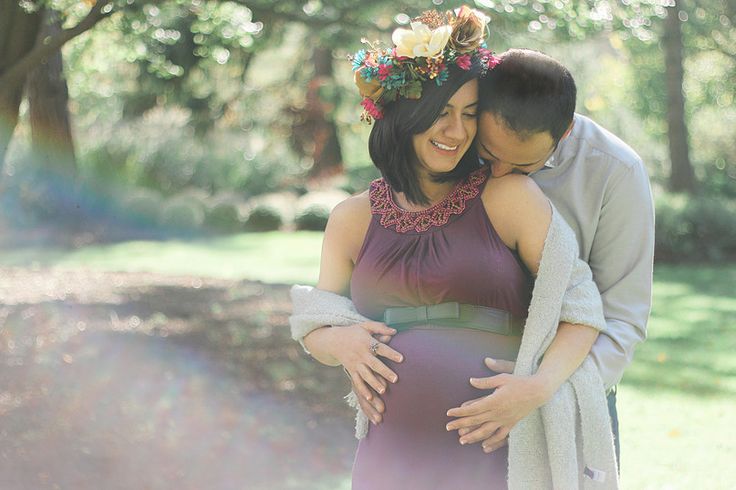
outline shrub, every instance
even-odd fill
[[[655,256],[658,261],[686,262],[701,261],[717,261],[725,259],[736,259],[736,201],[721,197],[705,196],[690,197],[685,195],[660,194],[655,201],[656,211]]]
[[[190,231],[201,227],[204,222],[205,215],[204,206],[200,201],[190,196],[175,196],[165,203],[161,212],[161,224],[168,228],[184,231]]]
[[[322,231],[325,229],[329,215],[334,207],[343,200],[349,197],[349,194],[340,190],[331,190],[327,191],[317,191],[311,192],[299,198],[296,204],[296,210],[295,225],[297,229],[304,230],[313,230]]]
[[[80,143],[78,160],[81,173],[87,177],[103,181],[159,190],[167,195],[177,194],[187,189],[198,188],[210,193],[230,191],[254,195],[277,191],[303,179],[304,170],[295,159],[285,142],[273,145],[262,145],[261,141],[269,141],[271,129],[254,130],[246,135],[241,130],[224,127],[215,129],[201,139],[192,133],[188,113],[174,107],[164,108],[159,107],[147,112],[144,118],[120,121],[113,125],[94,129],[95,138],[90,138]]]
[[[695,241],[700,248],[696,253],[700,255],[699,259],[706,259],[716,261],[736,257],[736,201],[723,198],[704,197],[691,200],[686,208],[686,218],[691,224]]]
[[[324,231],[330,214],[330,209],[325,206],[313,204],[298,213],[295,219],[295,226],[297,230],[305,230]]]
[[[205,222],[208,227],[217,231],[229,233],[240,231],[243,229],[243,224],[237,204],[232,202],[225,202],[215,203],[207,212]]]
[[[80,205],[81,185],[72,178],[43,163],[43,159],[27,151],[15,160],[8,160],[0,178],[0,212],[8,217],[9,221],[19,226],[33,226],[44,222],[60,224],[64,222],[73,222],[83,210]]]
[[[106,185],[123,182],[128,183],[131,179],[131,163],[134,159],[135,147],[126,145],[123,141],[118,140],[113,140],[109,141],[105,141],[100,144],[80,153],[78,160],[79,169],[82,176],[100,183]]]
[[[278,230],[283,223],[283,218],[276,208],[267,204],[257,204],[251,211],[244,227],[249,231],[269,231]]]
[[[160,220],[160,215],[164,199],[159,193],[150,189],[142,188],[138,188],[132,190],[122,198],[122,207],[121,212],[128,218],[134,221],[135,224],[146,226],[156,225]]]
[[[280,222],[281,226],[290,227],[294,220],[296,213],[298,198],[292,191],[283,191],[282,192],[263,194],[249,200],[247,205],[251,211],[261,207],[271,208],[280,218]]]
[[[177,198],[181,198],[192,199],[200,203],[202,203],[206,208],[208,204],[212,199],[209,193],[203,189],[195,187],[187,187],[176,193]]]

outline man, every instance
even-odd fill
[[[646,324],[650,310],[654,240],[654,213],[648,177],[642,161],[630,147],[588,118],[575,113],[576,86],[570,72],[557,61],[537,51],[514,49],[501,54],[501,61],[480,83],[477,147],[480,158],[491,167],[494,178],[511,173],[527,173],[542,189],[575,232],[578,240],[581,258],[589,264],[602,298],[607,327],[599,336],[590,353],[599,369],[607,391],[618,460],[620,456],[615,388],[633,357],[635,346],[646,338]],[[514,377],[494,376],[473,381],[473,387],[497,390],[491,395],[473,400],[449,411],[448,416],[457,418],[448,424],[448,430],[459,429],[462,443],[482,442],[486,453],[503,446],[508,432],[518,420],[537,407],[530,394],[505,384]],[[362,409],[373,420],[379,420],[385,406],[374,392],[371,403],[359,396]],[[485,364],[493,371],[511,373],[514,363],[488,359]]]

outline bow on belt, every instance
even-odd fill
[[[523,321],[515,318],[507,311],[489,307],[465,304],[461,304],[457,302],[449,302],[433,305],[425,305],[414,307],[392,307],[385,310],[383,319],[385,323],[400,331],[408,329],[418,323],[426,323],[436,320],[442,320],[442,326],[451,326],[463,328],[473,328],[500,334],[515,336],[521,335],[523,328]]]

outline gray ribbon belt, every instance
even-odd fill
[[[523,321],[513,317],[510,312],[494,308],[465,304],[461,304],[457,302],[449,302],[433,305],[426,305],[415,307],[392,307],[385,310],[383,319],[384,323],[394,328],[399,332],[420,325],[430,325],[435,322],[441,327],[448,327],[471,328],[511,336],[521,336],[523,329]]]

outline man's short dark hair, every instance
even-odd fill
[[[483,78],[479,82],[479,112],[488,112],[500,118],[507,126],[522,137],[542,132],[549,132],[557,144],[572,123],[576,100],[576,86],[571,73],[558,61],[540,52],[526,49],[511,49],[500,55],[502,61]]]
[[[409,201],[416,204],[430,204],[427,196],[421,191],[416,170],[417,159],[413,146],[412,137],[428,130],[439,117],[451,97],[467,82],[480,76],[480,66],[475,64],[467,71],[454,66],[449,67],[449,79],[439,86],[432,80],[424,83],[421,98],[416,100],[401,98],[385,107],[383,118],[374,122],[369,139],[369,151],[371,159],[394,191],[403,192]],[[464,178],[479,167],[478,156],[473,144],[452,171],[434,174],[433,179],[437,182],[458,181]]]

